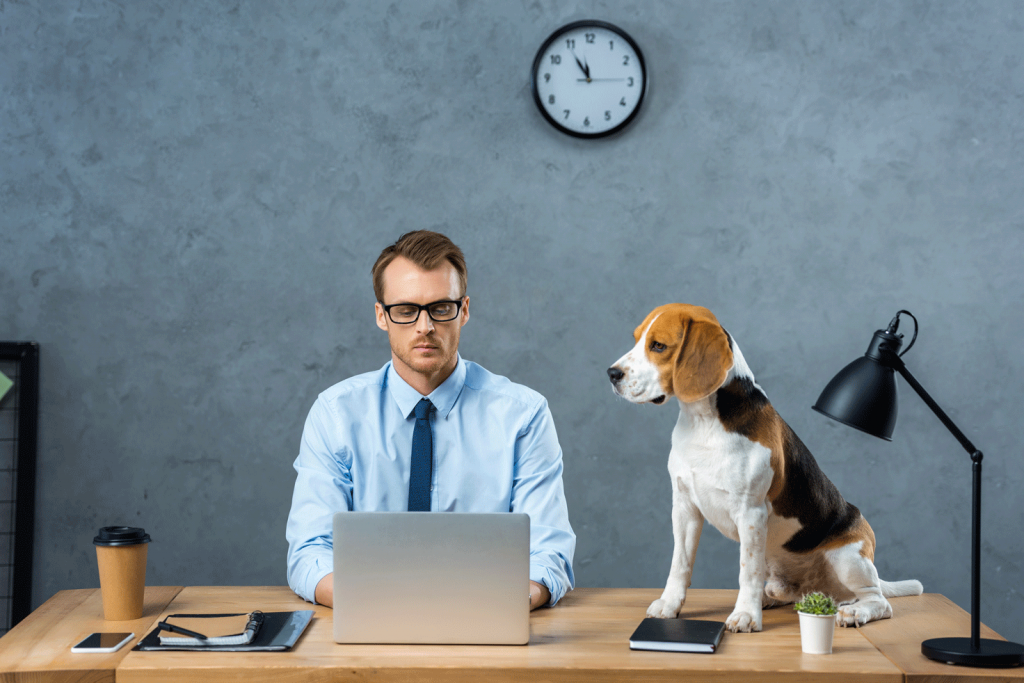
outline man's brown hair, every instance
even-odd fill
[[[371,270],[375,295],[377,300],[383,303],[384,285],[384,270],[397,256],[405,257],[424,270],[433,270],[440,267],[446,259],[456,270],[460,285],[460,298],[465,295],[467,284],[467,270],[463,252],[446,235],[426,230],[420,230],[405,233],[394,243],[383,250]]]

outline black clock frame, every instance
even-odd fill
[[[544,42],[539,49],[534,59],[531,71],[531,81],[533,98],[537,107],[546,120],[559,131],[574,137],[585,139],[595,139],[609,136],[622,130],[635,118],[641,109],[646,93],[648,80],[646,66],[642,51],[629,34],[622,29],[608,22],[597,20],[579,20],[562,26],[554,31]],[[611,31],[619,35],[630,45],[637,57],[643,77],[643,83],[637,103],[630,115],[618,125],[606,131],[594,133],[583,133],[565,127],[556,119],[549,114],[543,105],[538,89],[537,76],[538,69],[543,55],[549,46],[563,34],[574,29],[591,26]]]

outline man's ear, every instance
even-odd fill
[[[388,331],[386,316],[383,306],[380,302],[375,302],[375,307],[376,321],[377,325],[381,330]]]
[[[723,328],[717,323],[705,321],[691,320],[685,332],[676,360],[676,364],[673,376],[673,393],[684,402],[689,403],[701,400],[720,388],[733,364],[733,359],[727,336]]]
[[[466,296],[463,304],[461,313],[460,318],[461,318],[460,327],[464,326],[468,321],[470,316],[469,307],[469,302],[470,300],[468,296]]]

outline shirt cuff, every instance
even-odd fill
[[[318,604],[315,599],[315,591],[318,584],[324,577],[333,572],[332,562],[329,563],[318,557],[309,558],[308,567],[303,578],[295,577],[291,584],[291,588],[297,595],[305,600],[314,604]]]
[[[567,591],[563,583],[556,578],[550,569],[537,565],[531,565],[530,570],[530,580],[543,585],[547,587],[551,596],[547,606],[553,606],[564,596]]]
[[[315,572],[311,572],[311,582],[308,584],[310,593],[309,601],[314,604],[318,604],[315,599],[315,590],[321,580],[328,575],[332,573],[331,569],[325,570],[319,566]]]

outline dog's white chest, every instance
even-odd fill
[[[738,434],[726,432],[717,420],[684,420],[682,416],[673,433],[673,443],[669,461],[669,470],[674,484],[683,494],[688,496],[704,517],[724,535],[734,540],[739,541],[736,520],[739,512],[752,506],[763,505],[772,476],[770,464],[771,453],[767,448]]]
[[[735,541],[739,541],[738,529],[732,513],[733,507],[728,493],[711,487],[699,477],[692,478],[694,484],[690,491],[690,495],[705,519],[725,536]]]

